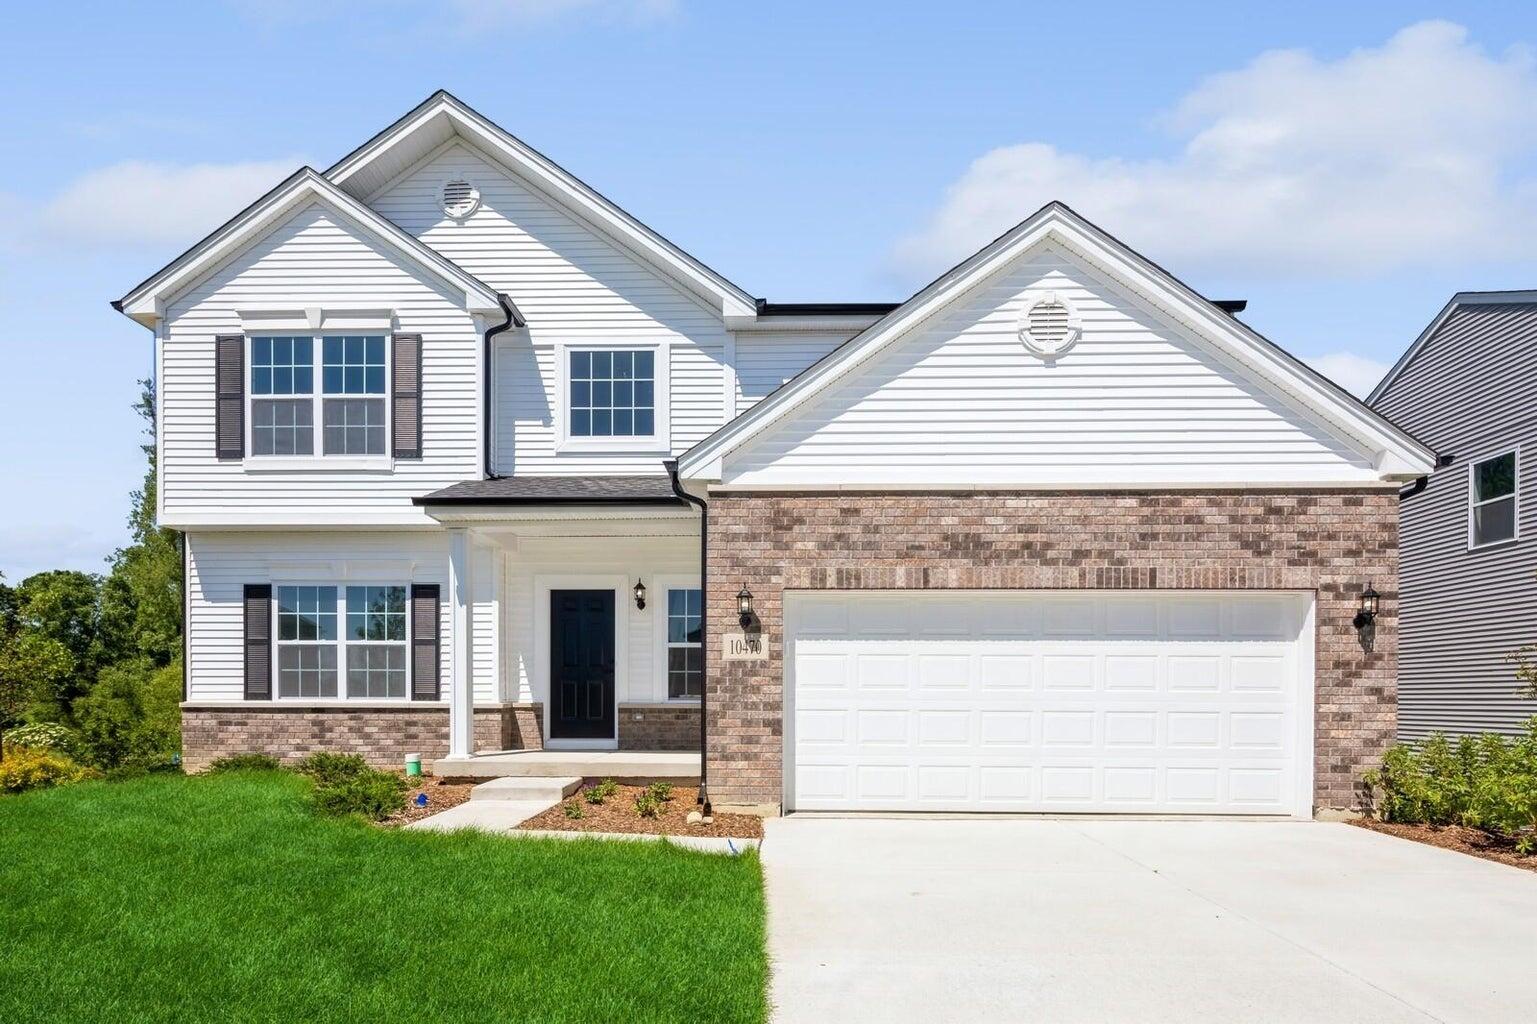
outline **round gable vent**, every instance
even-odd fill
[[[457,220],[461,220],[469,216],[478,208],[480,201],[480,193],[474,185],[465,180],[455,179],[447,182],[443,185],[441,199],[442,209],[448,216]]]
[[[1059,355],[1076,343],[1081,332],[1079,317],[1069,303],[1053,291],[1040,296],[1025,312],[1019,330],[1021,340],[1029,351],[1047,358]]]

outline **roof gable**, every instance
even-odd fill
[[[168,304],[202,277],[285,222],[292,213],[311,203],[319,204],[343,223],[392,249],[435,278],[454,287],[462,294],[465,307],[472,312],[493,313],[501,309],[495,290],[336,187],[312,169],[305,166],[175,260],[113,303],[113,307],[151,328],[162,318]]]
[[[445,91],[438,92],[330,168],[325,176],[358,199],[367,199],[386,189],[389,184],[457,134],[544,195],[662,271],[695,294],[710,301],[724,317],[751,319],[756,315],[755,298],[656,233],[569,172]]]
[[[1429,472],[1434,456],[1424,447],[1331,382],[1312,371],[1151,262],[1133,252],[1062,204],[1052,203],[929,285],[890,313],[685,454],[679,461],[684,477],[721,481],[724,461],[747,446],[766,441],[772,427],[796,415],[821,392],[844,379],[904,337],[954,307],[957,301],[1033,250],[1047,244],[1060,247],[1125,290],[1255,385],[1255,392],[1298,412],[1345,448],[1363,454],[1374,479],[1403,479]]]
[[[1424,352],[1428,344],[1458,311],[1466,308],[1537,303],[1537,290],[1505,290],[1501,291],[1466,291],[1455,294],[1410,345],[1368,396],[1367,403],[1374,407],[1386,397],[1392,387]]]

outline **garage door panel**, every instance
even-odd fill
[[[1298,751],[1299,701],[1304,695],[1301,625],[1306,620],[1306,599],[1297,595],[1172,598],[1156,594],[1139,598],[1036,595],[905,595],[866,614],[856,610],[861,594],[791,596],[788,645],[787,804],[794,809],[822,809],[1293,813],[1306,751]],[[1049,634],[1087,622],[1091,631],[1077,640]],[[1043,627],[1031,635],[1020,626],[1034,620]],[[810,621],[823,631],[811,636],[802,628]]]

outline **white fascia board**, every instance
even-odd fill
[[[1060,203],[1052,203],[935,281],[859,335],[851,339],[743,415],[705,439],[678,459],[681,476],[720,480],[720,459],[750,440],[891,342],[946,307],[952,300],[1025,251],[1050,238],[1092,259],[1117,280],[1149,299],[1201,335],[1215,341],[1224,353],[1319,417],[1370,457],[1382,453],[1379,470],[1385,478],[1422,476],[1433,469],[1434,454],[1323,377],[1310,370],[1167,273],[1084,220]]]
[[[168,304],[212,270],[269,232],[305,203],[318,202],[349,223],[350,227],[379,241],[461,293],[465,308],[473,313],[500,311],[496,291],[345,193],[310,168],[304,168],[116,303],[121,312],[150,327],[161,319]]]
[[[448,116],[456,131],[561,205],[684,285],[691,291],[716,303],[723,318],[756,317],[755,298],[656,233],[560,166],[447,93],[440,93],[403,121],[384,132],[328,170],[326,177],[340,186],[377,156],[439,116]]]

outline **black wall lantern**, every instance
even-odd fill
[[[1353,625],[1358,631],[1367,629],[1372,626],[1378,612],[1380,596],[1369,581],[1361,595],[1359,608],[1353,620]]]
[[[642,581],[638,580],[634,586],[633,591],[634,599],[637,610],[643,610],[646,606],[646,589]]]
[[[737,601],[740,625],[744,630],[752,624],[754,617],[752,607],[753,596],[744,583],[744,585],[737,595]]]

